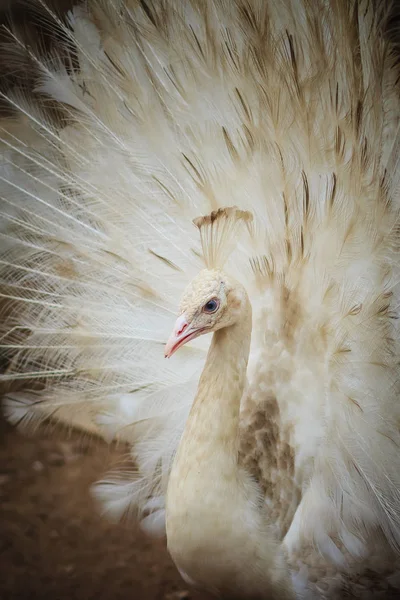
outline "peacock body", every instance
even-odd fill
[[[357,597],[386,597],[390,587],[396,588],[400,535],[399,334],[399,75],[394,50],[385,34],[386,13],[367,0],[153,0],[93,0],[75,7],[64,20],[37,0],[57,40],[56,49],[44,54],[11,31],[7,48],[17,65],[22,56],[30,62],[37,82],[32,90],[19,84],[4,96],[14,114],[1,122],[0,203],[0,272],[4,314],[1,348],[10,365],[2,380],[11,386],[3,404],[11,422],[33,425],[49,418],[129,445],[138,470],[129,477],[114,473],[94,490],[107,513],[115,517],[135,510],[150,533],[165,533],[165,498],[168,487],[170,524],[190,515],[169,548],[186,578],[215,593],[237,592],[238,597],[341,597],[346,587]],[[228,493],[218,451],[231,429],[217,409],[220,397],[195,414],[195,400],[211,337],[200,337],[166,361],[163,350],[177,315],[181,294],[196,274],[220,262],[225,276],[245,289],[251,306],[248,358],[243,359],[239,425],[232,426],[232,476],[236,485],[236,467],[246,473],[245,498],[252,499],[251,510]],[[215,217],[234,205],[252,217],[244,224]],[[213,215],[200,233],[191,221],[200,215]],[[229,563],[242,575],[228,591]],[[169,487],[171,468],[181,439],[187,442],[188,455],[180,448]],[[215,360],[233,361],[234,351],[215,352]],[[189,458],[189,446],[205,469],[197,472]],[[214,436],[213,422],[226,423]]]

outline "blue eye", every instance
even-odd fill
[[[203,306],[203,311],[207,313],[212,313],[216,312],[219,307],[219,303],[218,299],[214,298],[210,300]]]

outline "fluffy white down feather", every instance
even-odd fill
[[[226,270],[245,285],[253,306],[253,333],[248,375],[249,386],[257,380],[260,403],[267,389],[277,397],[283,424],[292,428],[295,453],[295,478],[302,497],[285,540],[289,553],[311,543],[337,565],[344,560],[337,543],[354,557],[368,556],[370,540],[380,534],[398,551],[400,545],[399,364],[398,308],[399,304],[399,92],[395,60],[383,36],[380,17],[369,2],[310,0],[191,0],[185,1],[92,0],[87,8],[77,7],[70,13],[68,27],[59,22],[59,55],[30,56],[38,72],[37,88],[29,98],[16,88],[7,96],[17,116],[1,123],[0,188],[0,262],[1,296],[7,303],[0,347],[11,364],[2,381],[28,380],[32,383],[5,396],[6,411],[12,422],[36,423],[49,415],[109,438],[129,442],[140,473],[129,480],[116,476],[96,487],[107,511],[117,517],[128,510],[138,510],[148,531],[163,531],[163,502],[171,461],[192,403],[209,340],[201,338],[166,362],[163,351],[185,285],[203,266],[198,233],[191,220],[218,207],[234,205],[254,213],[254,235],[241,237]],[[304,318],[291,326],[290,342],[282,333],[288,322],[279,298],[281,284],[300,304]],[[55,121],[47,113],[50,98],[63,115]]]

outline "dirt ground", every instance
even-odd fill
[[[96,441],[79,442],[79,436],[44,435],[27,438],[0,420],[0,600],[92,600],[175,600],[192,599],[201,600],[206,597],[188,591],[167,554],[164,542],[154,542],[143,535],[133,523],[113,524],[101,517],[90,495],[90,485],[104,474],[107,468],[121,460],[121,454]]]

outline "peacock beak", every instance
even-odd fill
[[[195,328],[189,324],[185,316],[181,315],[177,320],[174,327],[173,331],[167,342],[165,349],[165,357],[169,358],[182,346],[191,340],[199,336],[203,332],[205,328]]]

